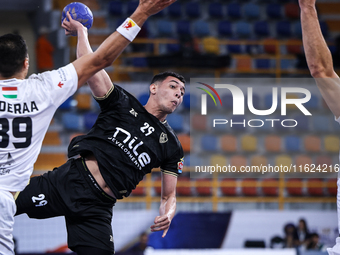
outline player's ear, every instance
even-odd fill
[[[26,57],[24,61],[24,69],[28,70],[29,68],[29,57]]]
[[[150,94],[153,95],[156,93],[157,89],[157,85],[154,83],[153,82],[150,86]]]

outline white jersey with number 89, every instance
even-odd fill
[[[37,75],[33,74],[28,79],[22,80],[16,79],[0,80],[0,184],[0,189],[14,192],[23,190],[27,184],[33,169],[34,164],[40,151],[43,140],[52,118],[57,108],[69,97],[76,91],[78,82],[77,74],[73,65],[70,64],[57,70],[45,72]]]

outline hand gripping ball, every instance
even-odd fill
[[[69,10],[71,16],[73,19],[78,21],[86,27],[88,28],[86,29],[90,29],[93,23],[93,15],[91,11],[85,4],[78,2],[73,2],[64,7],[62,14],[62,17],[61,21],[62,23],[64,19],[67,18],[66,14]]]

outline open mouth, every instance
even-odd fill
[[[172,101],[173,105],[176,106],[178,105],[178,102],[176,101]]]

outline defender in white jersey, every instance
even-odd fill
[[[14,247],[12,233],[16,208],[14,198],[15,193],[24,189],[33,170],[33,165],[39,153],[43,139],[54,112],[63,101],[71,95],[95,73],[111,64],[134,38],[148,17],[160,11],[176,0],[157,0],[153,1],[141,0],[136,10],[131,16],[128,25],[124,24],[115,32],[109,36],[95,52],[79,58],[71,64],[54,71],[33,75],[26,79],[29,66],[29,62],[26,43],[21,36],[11,34],[0,36],[0,87],[1,91],[0,100],[0,204],[1,211],[0,216],[0,255],[12,255]],[[68,19],[73,20],[68,12]]]
[[[335,116],[336,121],[340,122],[340,81],[339,76],[334,72],[332,57],[327,45],[322,34],[318,18],[315,3],[316,5],[316,0],[299,0],[299,4],[301,9],[301,21],[303,38],[303,42],[307,63],[311,74],[315,79],[318,87],[329,108]],[[340,255],[340,237],[337,237],[335,246],[331,248],[326,249],[330,255]],[[338,228],[340,234],[340,180],[338,176],[337,208],[338,214]]]

